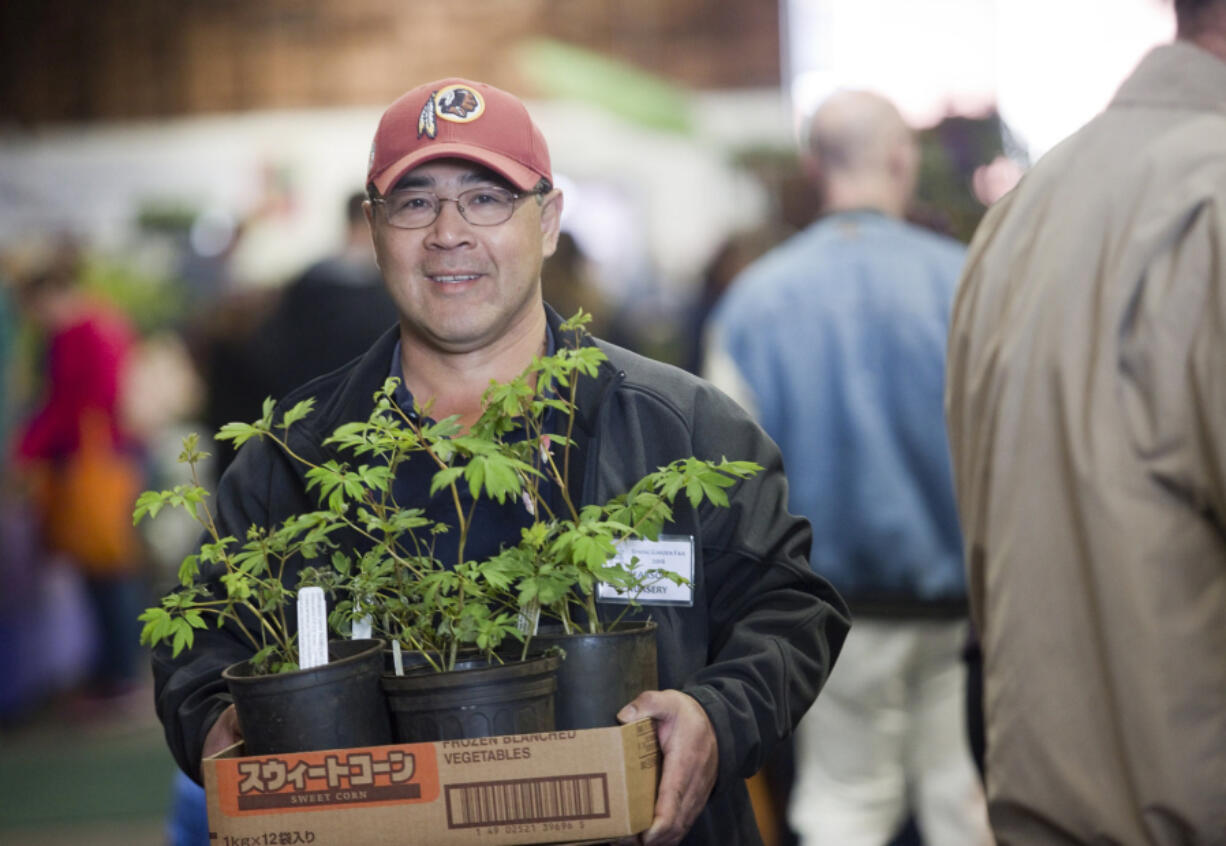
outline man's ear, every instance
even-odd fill
[[[546,258],[553,255],[556,250],[560,229],[560,220],[564,203],[562,192],[558,189],[554,189],[542,198],[541,217],[542,255]]]

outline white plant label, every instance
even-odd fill
[[[403,676],[404,674],[402,654],[400,644],[398,640],[393,640],[392,645],[394,672],[396,676]]]
[[[521,607],[518,614],[517,627],[520,632],[526,635],[534,635],[538,633],[540,612],[540,605],[539,600],[534,599],[526,605]]]
[[[370,616],[368,615],[354,620],[352,624],[351,639],[370,639],[372,636],[372,621]]]
[[[662,576],[651,582],[634,598],[607,584],[601,583],[597,589],[597,601],[609,603],[624,603],[636,598],[641,605],[674,605],[693,606],[694,549],[692,536],[662,535],[657,541],[637,540],[626,541],[619,545],[613,560],[629,567],[633,562],[633,567],[637,572],[650,571],[663,571],[675,574],[685,579],[685,583],[679,585]]]
[[[297,609],[299,656],[299,669],[307,669],[328,664],[326,604],[325,596],[322,587],[305,587],[298,591]]]

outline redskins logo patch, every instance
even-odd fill
[[[456,84],[443,87],[430,95],[420,112],[417,137],[435,138],[437,133],[437,121],[441,119],[457,123],[467,123],[475,120],[483,114],[485,106],[484,101],[478,93],[468,86]]]

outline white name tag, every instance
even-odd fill
[[[686,580],[681,586],[662,575],[650,581],[636,597],[603,583],[597,587],[597,601],[609,603],[625,603],[635,599],[642,605],[676,605],[693,606],[694,549],[692,536],[662,535],[658,541],[636,540],[621,543],[613,560],[642,573],[646,571],[661,571],[674,574]]]

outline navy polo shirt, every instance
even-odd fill
[[[418,539],[424,543],[434,540],[436,558],[450,568],[457,564],[459,536],[455,502],[449,489],[442,489],[430,496],[430,483],[439,467],[425,454],[414,454],[400,466],[393,487],[393,495],[402,509],[421,508],[428,519],[452,526],[451,531],[433,536],[421,531]],[[534,518],[520,498],[510,498],[503,504],[482,495],[473,510],[465,551],[465,560],[481,560],[494,555],[505,545],[512,546],[519,541],[522,529],[530,525]],[[411,392],[405,387],[401,362],[401,346],[398,340],[393,350],[388,375],[400,380],[393,397],[400,408],[413,420],[417,417]],[[473,508],[473,500],[466,480],[461,477],[456,484],[465,515]],[[542,492],[556,514],[560,499],[553,485],[543,486]],[[553,431],[556,412],[549,410],[544,421],[546,431]],[[552,355],[556,348],[552,331],[547,330],[547,352]],[[525,437],[522,429],[506,437]]]

